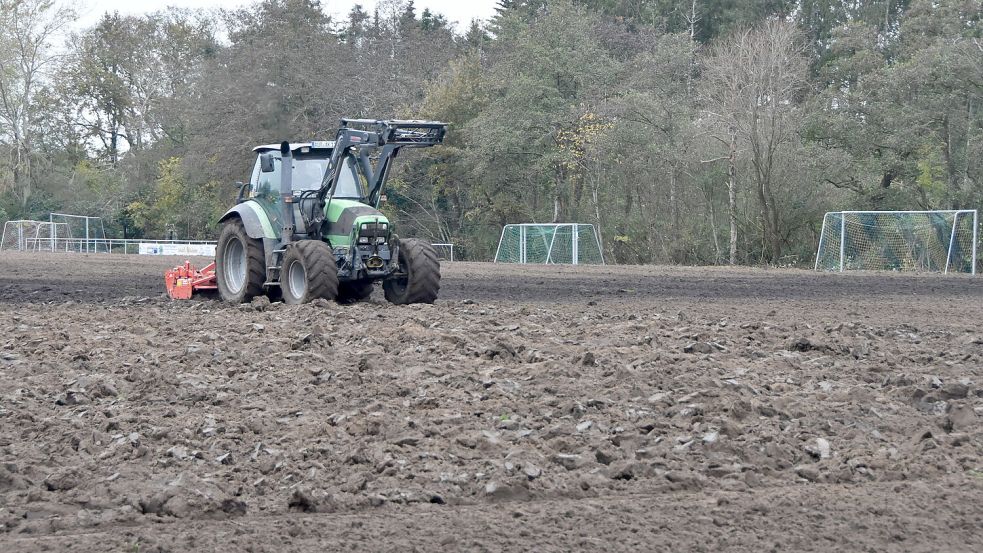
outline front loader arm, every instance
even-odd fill
[[[392,163],[402,147],[428,147],[442,143],[447,127],[445,123],[430,121],[342,119],[327,171],[318,194],[321,206],[332,197],[344,162],[344,157],[349,150],[356,150],[358,162],[363,174],[368,181],[369,187],[366,204],[377,206]],[[372,160],[378,154],[373,165]]]

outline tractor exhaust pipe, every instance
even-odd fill
[[[280,244],[283,246],[293,241],[294,230],[295,228],[293,203],[294,199],[292,191],[292,155],[289,142],[285,141],[280,145],[281,159],[280,204],[281,220],[281,235]]]

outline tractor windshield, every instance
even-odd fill
[[[329,163],[328,155],[320,154],[298,154],[294,156],[293,171],[293,191],[315,190],[320,187]],[[364,191],[359,173],[352,157],[346,156],[339,175],[334,197],[360,199],[364,196]]]
[[[295,153],[293,161],[292,187],[295,192],[299,191],[314,190],[318,189],[320,186],[329,161],[326,157],[321,156],[313,157]]]
[[[362,178],[356,164],[351,156],[346,156],[338,180],[333,197],[343,198],[362,199],[365,193]]]

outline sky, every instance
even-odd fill
[[[169,0],[159,1],[133,0],[83,0],[73,3],[81,16],[77,26],[82,28],[94,25],[105,12],[118,11],[122,14],[137,15],[161,9],[167,6],[187,8],[234,8],[255,3],[248,0]],[[445,15],[449,22],[456,23],[458,32],[464,32],[472,19],[489,19],[494,13],[495,0],[413,0],[418,14],[427,8],[434,12]],[[342,18],[346,16],[354,4],[360,4],[370,14],[379,0],[320,0],[330,15]]]

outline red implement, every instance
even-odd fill
[[[165,282],[168,294],[173,299],[191,299],[193,292],[205,290],[217,290],[214,261],[199,271],[187,260],[183,266],[179,266],[165,272]]]

